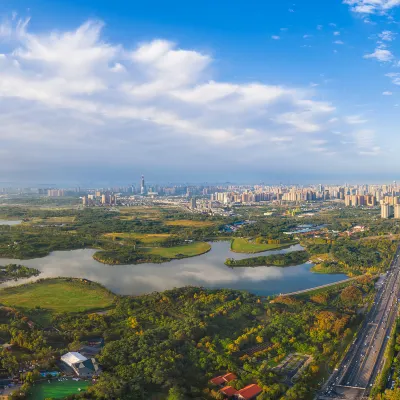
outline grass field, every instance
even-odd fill
[[[114,296],[100,285],[93,283],[86,283],[79,280],[69,280],[58,278],[60,279],[50,279],[19,286],[6,288],[0,291],[0,304],[13,307],[27,309],[33,309],[37,307],[48,310],[52,312],[81,312],[106,308],[112,305],[114,301]]]
[[[40,218],[36,217],[31,219],[26,223],[30,224],[65,224],[72,223],[76,220],[74,216],[64,216],[62,217],[54,217]]]
[[[62,399],[66,397],[74,394],[78,395],[80,393],[78,389],[84,390],[89,386],[89,382],[85,381],[77,381],[70,380],[66,381],[52,381],[51,383],[45,382],[36,385],[32,387],[31,391],[27,398],[29,400],[38,400],[51,399]]]
[[[212,226],[215,224],[213,222],[209,221],[204,221],[184,220],[175,220],[173,221],[167,221],[166,220],[165,225],[172,226],[192,227],[207,227]]]
[[[123,214],[144,214],[142,213],[149,214],[160,214],[161,210],[160,208],[152,206],[135,206],[131,207],[125,207],[120,209],[120,213]]]
[[[104,235],[104,236],[109,238],[123,240],[124,239],[136,239],[146,244],[161,243],[171,236],[170,234],[151,234],[129,233],[108,233]]]
[[[231,247],[232,252],[244,253],[256,253],[271,250],[275,250],[284,248],[296,243],[292,242],[283,244],[258,244],[251,242],[245,238],[236,238],[232,240]]]
[[[199,255],[207,252],[212,248],[209,244],[205,242],[195,242],[187,245],[165,248],[161,247],[151,248],[147,248],[146,251],[151,252],[149,253],[160,255],[160,256],[173,259],[179,256],[190,257]]]

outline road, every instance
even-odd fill
[[[351,345],[337,370],[332,374],[324,388],[317,398],[320,399],[331,399],[335,398],[352,399],[367,397],[384,363],[384,354],[393,327],[397,316],[398,308],[398,300],[400,297],[400,285],[399,281],[400,273],[400,249],[398,248],[392,263],[375,296],[374,303],[360,328],[356,338]]]

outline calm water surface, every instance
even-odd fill
[[[246,290],[259,295],[267,295],[292,292],[338,281],[347,278],[342,274],[332,275],[314,274],[310,272],[311,264],[303,264],[298,266],[282,268],[278,267],[230,268],[224,265],[225,259],[229,257],[240,259],[253,256],[246,254],[238,254],[230,251],[230,242],[214,242],[210,252],[200,256],[161,264],[150,264],[111,266],[99,263],[92,258],[95,250],[87,249],[68,251],[56,251],[46,257],[30,260],[24,260],[20,263],[30,267],[35,267],[41,271],[39,278],[55,277],[59,276],[84,278],[101,283],[115,293],[129,295],[136,295],[180,287],[187,285],[202,286],[209,288],[228,288]],[[299,244],[283,250],[263,252],[256,255],[264,255],[282,253],[303,249]],[[0,259],[0,264],[5,265],[20,260],[6,259]],[[24,280],[18,280],[17,284],[38,279],[37,277]],[[15,282],[5,282],[0,287],[15,285]]]
[[[21,223],[23,221],[19,220],[4,220],[0,219],[0,225],[17,225]]]

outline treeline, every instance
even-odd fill
[[[228,258],[225,262],[226,265],[232,267],[245,267],[268,266],[288,266],[302,264],[306,262],[309,258],[308,252],[304,251],[295,251],[282,254],[275,254],[267,256],[261,256],[242,259],[238,259]]]
[[[1,232],[0,237],[0,257],[24,259],[43,257],[56,250],[66,250],[79,249],[92,246],[95,241],[78,235],[69,234],[56,228],[29,228],[28,232],[22,232],[16,228],[6,232]]]

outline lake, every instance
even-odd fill
[[[12,226],[13,225],[17,225],[21,223],[23,221],[19,220],[4,220],[0,219],[0,225],[8,225]]]
[[[89,249],[66,251],[56,251],[45,257],[31,260],[0,259],[0,265],[5,265],[11,263],[19,263],[38,269],[42,272],[39,277],[18,280],[17,284],[35,280],[39,278],[58,277],[58,276],[84,278],[100,283],[115,293],[127,295],[138,295],[155,291],[160,291],[188,285],[199,286],[210,288],[228,288],[245,290],[260,295],[270,295],[306,289],[346,279],[346,275],[340,274],[333,275],[323,274],[315,274],[310,271],[312,264],[306,264],[290,267],[278,267],[230,268],[224,265],[224,261],[229,257],[240,259],[251,257],[255,255],[232,253],[230,249],[230,242],[213,242],[211,251],[200,256],[173,261],[161,264],[147,264],[112,266],[99,263],[92,258],[95,250]],[[299,244],[286,249],[264,252],[256,255],[267,255],[290,252],[303,249]],[[4,282],[0,287],[15,285],[15,281]]]

